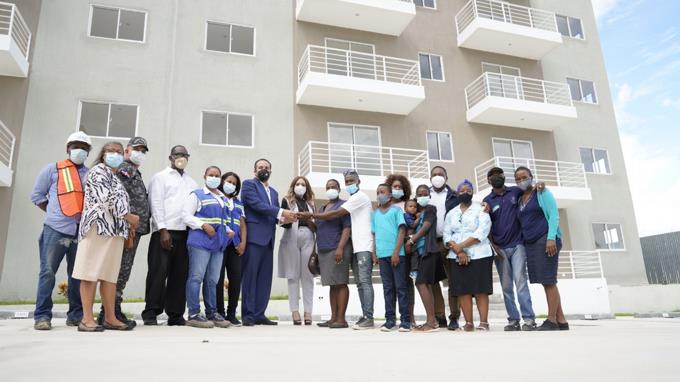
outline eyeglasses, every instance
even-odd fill
[[[170,157],[177,158],[188,158],[191,156],[187,153],[175,153],[170,155],[172,156]]]

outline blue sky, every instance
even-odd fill
[[[680,117],[680,24],[680,0],[593,0],[604,55],[615,105],[617,120],[631,188],[640,236],[680,230]]]

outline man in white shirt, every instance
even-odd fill
[[[360,181],[358,173],[354,170],[346,170],[344,174],[346,189],[351,197],[339,208],[330,212],[312,214],[315,219],[330,220],[349,214],[351,219],[351,235],[354,254],[352,268],[356,279],[358,292],[361,303],[363,314],[362,318],[354,324],[353,329],[358,330],[373,328],[374,324],[373,314],[374,308],[374,292],[372,284],[372,273],[373,263],[372,259],[373,245],[373,237],[371,229],[371,214],[373,209],[370,199],[367,194],[359,190]],[[312,215],[308,213],[299,213],[300,219],[307,219]]]
[[[154,175],[149,185],[149,197],[152,219],[152,233],[148,253],[148,271],[146,280],[145,307],[142,316],[145,325],[157,325],[157,318],[164,310],[168,316],[168,325],[184,325],[185,321],[183,317],[186,303],[185,289],[188,270],[187,242],[187,227],[183,220],[183,208],[190,193],[198,188],[197,183],[184,171],[188,163],[189,154],[185,146],[177,145],[172,148],[169,158],[170,166]]]

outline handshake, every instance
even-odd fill
[[[288,210],[283,210],[281,218],[281,224],[289,224],[295,222],[299,220],[307,221],[312,219],[313,215],[311,212],[295,212]]]

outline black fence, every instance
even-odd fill
[[[649,284],[675,284],[680,283],[680,232],[669,233],[651,236],[641,238],[641,246]]]

